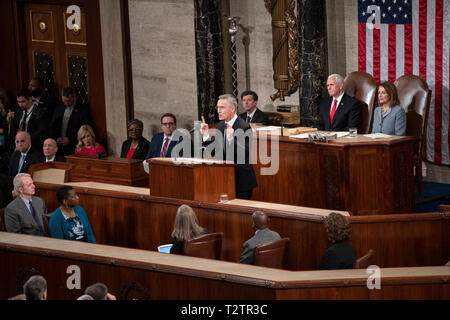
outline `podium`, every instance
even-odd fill
[[[234,162],[224,161],[216,161],[204,159],[192,158],[179,158],[176,160],[173,158],[155,158],[147,160],[150,170],[149,178],[150,192],[151,196],[156,196],[199,201],[204,202],[218,202],[220,194],[227,194],[230,200],[235,198],[235,179]]]

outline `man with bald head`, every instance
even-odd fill
[[[254,260],[253,254],[254,248],[262,244],[281,239],[280,235],[276,232],[271,230],[268,228],[269,218],[265,212],[261,211],[255,211],[252,215],[252,223],[255,230],[255,235],[244,243],[240,259],[240,263],[253,264]]]
[[[41,162],[54,162],[52,161],[64,162],[66,161],[65,157],[57,154],[58,148],[57,143],[54,139],[50,138],[49,138],[44,141],[43,148],[43,152],[44,156],[45,157],[41,158]]]
[[[13,179],[18,173],[27,173],[29,168],[33,164],[40,162],[41,154],[36,150],[32,146],[30,133],[23,131],[19,131],[16,135],[15,143],[17,147],[11,156],[8,175],[11,188]]]

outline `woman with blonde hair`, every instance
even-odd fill
[[[178,208],[174,223],[174,229],[172,233],[172,245],[170,253],[175,254],[184,254],[184,245],[185,241],[203,234],[207,234],[208,230],[199,226],[197,217],[194,211],[190,206],[186,205],[182,205]]]
[[[94,155],[98,155],[106,152],[105,148],[100,144],[96,142],[95,135],[93,128],[89,125],[82,125],[78,131],[77,137],[78,139],[78,143],[75,149],[75,154]]]

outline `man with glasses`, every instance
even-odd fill
[[[164,113],[161,118],[161,127],[163,132],[161,132],[153,136],[149,146],[149,150],[146,159],[160,157],[172,157],[172,150],[178,143],[182,141],[181,137],[179,135],[175,135],[176,129],[177,129],[176,118],[172,113]]]

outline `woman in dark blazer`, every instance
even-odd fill
[[[143,122],[137,119],[133,119],[128,122],[127,128],[129,137],[130,138],[123,142],[120,158],[139,159],[144,160],[148,152],[149,146],[149,141],[142,136],[143,126]]]

